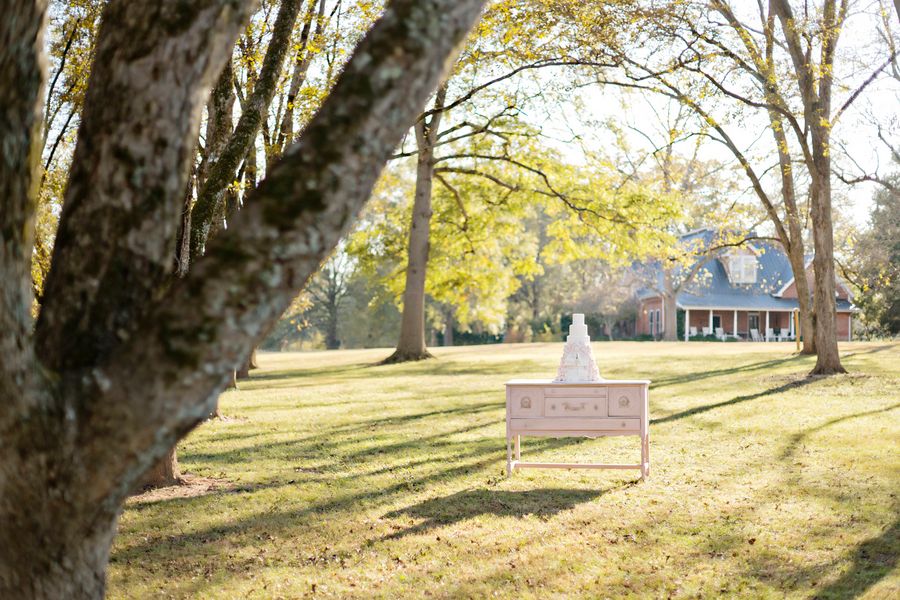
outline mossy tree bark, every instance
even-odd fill
[[[442,85],[437,92],[431,117],[421,116],[414,126],[417,145],[417,165],[415,191],[408,245],[408,256],[399,341],[396,350],[382,362],[388,364],[432,358],[426,347],[425,336],[425,288],[430,239],[430,224],[432,213],[432,192],[434,176],[435,157],[434,153],[446,94],[446,86]]]
[[[445,65],[478,15],[483,0],[395,0],[363,39],[317,115],[250,196],[248,204],[183,278],[172,278],[176,239],[182,216],[188,169],[206,96],[255,4],[221,0],[151,3],[110,0],[105,7],[42,310],[36,327],[31,324],[30,260],[43,73],[41,69],[46,1],[12,0],[0,22],[0,134],[0,270],[4,283],[0,297],[0,524],[0,598],[100,598],[103,594],[110,546],[123,500],[180,438],[208,416],[232,372],[278,318],[358,214],[386,161],[440,80]]]

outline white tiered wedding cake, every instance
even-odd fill
[[[583,314],[574,314],[572,323],[567,339],[555,382],[561,383],[602,381],[598,368],[594,360],[590,344],[590,340]]]

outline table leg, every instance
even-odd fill
[[[641,478],[642,480],[649,476],[650,472],[649,457],[649,432],[645,432],[641,437]]]
[[[506,469],[507,473],[507,477],[511,477],[512,448],[511,450],[511,438],[509,434],[507,434],[507,464]]]
[[[516,435],[515,444],[515,456],[517,461],[521,460],[521,435]]]

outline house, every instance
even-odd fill
[[[753,340],[777,340],[796,339],[796,324],[793,314],[798,310],[797,291],[789,261],[780,244],[765,240],[756,240],[744,247],[722,250],[713,255],[701,256],[691,268],[676,269],[675,278],[696,269],[695,275],[681,285],[675,296],[679,323],[683,312],[684,339],[711,334],[719,337]],[[650,279],[659,284],[638,290],[638,306],[637,333],[659,337],[664,333],[665,321],[663,295],[663,276],[658,264]],[[853,313],[858,310],[852,303],[852,297],[846,284],[838,278],[836,286],[837,331],[839,340],[851,340]],[[709,246],[715,236],[712,229],[701,229],[681,236],[681,242],[702,248]],[[806,277],[813,289],[812,257],[806,260]]]

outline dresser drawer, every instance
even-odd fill
[[[573,397],[548,397],[545,401],[545,406],[544,415],[548,417],[606,417],[606,402],[605,398],[587,397]]]
[[[625,433],[640,433],[640,420],[635,418],[588,418],[579,419],[573,418],[526,418],[522,419],[516,418],[510,419],[510,426],[513,431],[527,432],[532,431],[536,432],[573,431],[582,434],[592,432]]]
[[[587,387],[589,386],[580,387],[569,385],[571,386],[550,387],[544,388],[545,397],[554,397],[607,398],[607,387]]]
[[[642,415],[643,403],[643,387],[631,386],[627,387],[609,387],[608,410],[609,416],[638,416]]]
[[[515,417],[540,417],[543,413],[543,394],[541,388],[537,387],[525,387],[523,388],[512,388],[509,390],[510,398],[510,414]]]

